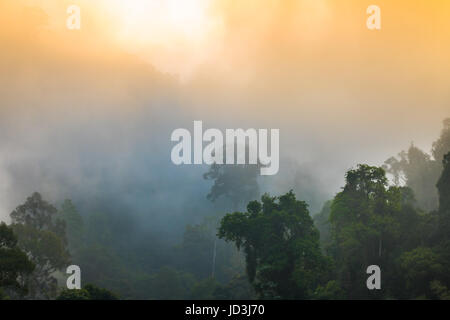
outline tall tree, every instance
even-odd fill
[[[314,223],[320,233],[320,238],[322,249],[326,251],[330,245],[331,237],[330,231],[331,233],[331,227],[330,223],[329,218],[331,212],[331,208],[332,202],[331,200],[325,202],[323,206],[321,211],[313,217]]]
[[[67,249],[67,242],[65,232],[65,223],[57,217],[57,210],[54,206],[42,199],[40,193],[33,193],[33,195],[27,199],[25,203],[19,206],[11,213],[12,227],[18,238],[18,244],[21,249],[26,252],[36,266],[32,276],[29,295],[32,298],[39,298],[48,299],[56,296],[57,292],[57,281],[55,277],[55,272],[59,271],[66,267],[69,263],[69,253]]]
[[[23,251],[18,248],[17,243],[17,239],[12,229],[2,222],[0,225],[0,300],[4,294],[5,295],[16,297],[24,296],[28,291],[28,277],[34,269],[34,265]]]
[[[65,222],[66,226],[66,231],[68,243],[69,248],[72,256],[78,256],[80,250],[83,244],[84,237],[85,233],[85,226],[82,217],[79,213],[77,209],[70,199],[66,199],[63,203],[59,212],[59,217]]]
[[[418,213],[414,208],[414,199],[410,189],[401,187],[388,187],[384,169],[365,165],[358,165],[357,169],[348,171],[346,175],[346,183],[343,191],[337,194],[332,203],[330,216],[333,245],[330,251],[336,261],[338,280],[349,298],[377,298],[389,296],[390,285],[383,286],[382,291],[369,292],[366,287],[366,268],[374,264],[380,266],[384,270],[383,277],[385,283],[392,284],[391,279],[395,279],[395,256],[401,251],[415,247],[420,240],[415,229],[420,219]]]
[[[444,160],[444,156],[449,152],[450,152],[450,118],[448,118],[443,121],[443,128],[441,132],[441,134],[438,140],[433,143],[432,154],[435,160],[440,163]]]
[[[439,195],[439,212],[444,216],[449,216],[450,220],[450,152],[444,156],[443,160],[443,164],[444,168],[442,172],[441,176],[437,184]]]
[[[272,197],[265,195],[261,198],[261,202],[251,201],[247,207],[247,212],[236,212],[225,216],[221,221],[218,236],[228,241],[234,242],[238,249],[243,249],[246,257],[247,273],[249,279],[259,297],[266,298],[302,299],[310,297],[319,284],[323,281],[329,266],[329,261],[322,255],[319,244],[319,232],[314,226],[305,202],[297,200],[292,191],[280,197]]]
[[[233,210],[237,210],[240,205],[244,203],[257,198],[259,193],[259,189],[257,179],[259,175],[259,165],[225,165],[213,164],[208,171],[202,176],[207,180],[213,180],[214,183],[207,197],[209,200],[214,201],[221,197],[225,197],[231,201],[232,207]]]
[[[386,171],[394,176],[394,181],[396,185],[405,184],[413,190],[417,198],[418,204],[422,209],[429,211],[436,209],[438,202],[437,191],[435,186],[441,170],[441,165],[432,159],[431,156],[421,150],[413,145],[411,145],[407,152],[403,151],[399,153],[398,158],[392,157],[388,159],[383,167]]]
[[[436,183],[442,171],[442,162],[444,155],[450,151],[450,118],[443,121],[443,127],[439,139],[434,142],[430,155],[421,150],[413,145],[406,151],[399,152],[398,157],[392,157],[385,161],[383,168],[389,173],[393,175],[395,184],[399,185],[404,183],[414,191],[419,206],[423,209],[429,211],[437,209],[438,203],[438,196],[436,187]]]
[[[439,222],[438,231],[438,237],[439,243],[435,249],[439,255],[440,260],[439,260],[443,267],[444,272],[436,279],[434,283],[430,283],[430,286],[434,286],[435,289],[440,292],[439,297],[440,298],[450,297],[450,275],[447,270],[450,270],[450,236],[449,232],[450,228],[450,152],[444,156],[443,163],[444,169],[440,178],[437,184],[437,187],[439,191],[439,205],[438,218]]]

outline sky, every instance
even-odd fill
[[[439,134],[442,121],[450,115],[449,77],[450,73],[450,3],[445,0],[377,0],[373,1],[355,0],[132,0],[1,0],[0,5],[0,219],[7,220],[8,214],[35,190],[54,203],[70,197],[84,210],[120,210],[154,218],[152,223],[170,226],[173,221],[190,222],[216,208],[205,200],[211,183],[201,179],[206,167],[175,167],[170,161],[170,133],[177,128],[192,128],[193,120],[202,120],[206,128],[280,128],[280,174],[261,180],[262,190],[277,194],[294,189],[299,197],[310,202],[312,211],[319,211],[321,203],[340,191],[346,171],[360,163],[379,165],[413,143],[428,152]],[[373,3],[381,7],[381,31],[366,28],[367,7]],[[67,8],[74,3],[81,8],[81,30],[70,30],[66,28]]]

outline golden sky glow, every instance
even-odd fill
[[[47,158],[46,150],[66,150],[67,161],[60,161],[60,154],[53,158],[64,172],[76,171],[77,135],[89,132],[100,141],[98,149],[120,145],[124,148],[142,135],[144,140],[152,138],[164,145],[168,137],[146,135],[135,128],[144,119],[150,123],[144,127],[174,128],[201,119],[210,127],[280,128],[282,157],[288,155],[297,161],[326,161],[322,169],[334,170],[340,178],[351,165],[363,162],[379,165],[387,158],[408,147],[411,141],[428,152],[439,133],[443,119],[450,116],[450,0],[83,0],[0,0],[0,203],[10,201],[11,206],[23,200],[22,194],[15,197],[14,181],[4,170],[24,159]],[[67,7],[75,3],[81,7],[81,30],[75,31],[66,29]],[[366,8],[373,3],[381,7],[382,27],[379,31],[368,30]],[[49,181],[49,194],[58,193]],[[186,121],[174,124],[175,115]],[[38,178],[39,168],[30,167]],[[163,120],[153,122],[153,116]]]
[[[129,60],[123,58],[127,54],[163,73],[169,73],[184,80],[186,92],[195,105],[204,106],[217,105],[218,97],[231,108],[242,109],[240,105],[245,104],[245,111],[263,110],[269,114],[278,112],[280,106],[289,113],[313,118],[326,113],[334,120],[343,114],[365,121],[381,120],[396,123],[396,119],[407,112],[415,121],[445,118],[448,113],[448,94],[450,67],[450,21],[448,17],[450,2],[445,0],[426,1],[422,0],[380,0],[376,3],[381,7],[382,28],[379,32],[366,29],[367,3],[359,0],[135,0],[5,0],[0,3],[2,49],[3,63],[14,77],[19,77],[19,69],[27,74],[19,78],[17,88],[33,81],[28,75],[41,69],[45,79],[55,63],[68,68],[72,65],[80,74],[84,70],[90,74],[94,72],[92,66],[101,66],[109,72],[112,65],[126,73]],[[81,7],[82,27],[80,31],[66,30],[67,6],[75,3]],[[101,72],[96,76],[90,76],[90,80],[106,86]],[[286,122],[294,121],[295,117],[281,117]],[[387,109],[391,118],[385,119]]]
[[[377,33],[368,31],[365,26],[367,2],[357,0],[288,0],[284,1],[272,0],[100,0],[15,0],[4,0],[3,6],[37,8],[47,14],[47,28],[60,33],[62,37],[71,36],[65,28],[66,8],[71,4],[78,4],[82,11],[82,29],[80,33],[84,39],[83,46],[90,38],[97,42],[119,45],[122,50],[135,54],[161,70],[184,77],[189,76],[201,65],[215,65],[217,70],[228,70],[235,74],[239,71],[240,79],[246,79],[247,73],[265,65],[255,65],[272,58],[279,59],[280,54],[289,50],[296,61],[305,61],[305,53],[317,54],[326,64],[338,55],[344,60],[367,58],[374,56],[383,59],[385,54],[403,55],[407,60],[418,54],[425,58],[435,55],[430,62],[448,64],[442,56],[449,51],[450,22],[448,16],[450,5],[446,0],[423,1],[380,0],[376,3],[382,8],[382,30]],[[27,25],[24,16],[15,18],[8,13],[1,21],[6,24]]]
[[[195,66],[205,61],[210,53],[215,41],[215,37],[219,35],[222,26],[219,19],[211,15],[211,0],[192,0],[188,1],[172,0],[137,0],[133,1],[121,0],[113,0],[111,1],[103,1],[102,7],[117,18],[118,27],[114,36],[121,46],[128,48],[132,52],[137,53],[146,60],[160,67],[161,71],[184,75],[189,74]]]

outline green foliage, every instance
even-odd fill
[[[72,201],[67,198],[62,205],[59,214],[60,218],[65,222],[66,226],[66,231],[69,249],[71,253],[76,255],[82,247],[83,243],[83,237],[85,233],[84,223],[82,218]]]
[[[84,288],[89,294],[90,299],[93,300],[118,300],[118,299],[117,295],[108,290],[104,289],[105,288],[100,288],[92,284],[87,284]]]
[[[345,295],[345,293],[342,289],[339,283],[335,280],[331,280],[324,286],[320,286],[315,290],[313,298],[317,300],[340,300],[344,299]]]
[[[91,300],[90,296],[88,291],[84,289],[64,289],[59,295],[56,299],[57,300]]]
[[[227,243],[216,236],[218,223],[218,217],[212,216],[197,225],[187,225],[183,237],[181,245],[177,247],[176,253],[180,257],[178,267],[192,274],[198,279],[205,279],[213,277],[220,282],[225,283],[231,279],[235,274],[240,273],[244,271],[243,263],[243,257],[233,245]]]
[[[226,284],[222,284],[217,281],[213,278],[209,277],[199,281],[195,283],[191,291],[189,299],[208,300],[248,300],[254,298],[254,294],[250,285],[245,275],[236,275]]]
[[[80,289],[66,289],[62,290],[56,300],[118,300],[118,297],[113,293],[105,289],[97,287],[91,284],[87,284],[84,288]]]
[[[42,197],[39,193],[35,192],[27,199],[25,203],[17,207],[10,215],[11,218],[14,224],[21,224],[33,227],[38,230],[49,230],[60,236],[65,236],[65,225],[63,221],[55,218],[57,210],[54,206],[42,199]]]
[[[199,278],[205,278],[211,276],[212,270],[212,265],[215,237],[214,233],[204,224],[200,225],[187,225],[183,237],[182,244],[180,247],[180,255],[182,255],[182,264],[185,270],[195,275]]]
[[[320,233],[320,240],[322,249],[325,250],[330,247],[331,243],[331,225],[329,219],[330,214],[331,210],[332,201],[327,201],[323,206],[321,212],[317,214],[313,217],[314,223]]]
[[[17,247],[17,239],[12,229],[2,222],[0,225],[0,299],[5,299],[7,296],[6,292],[15,297],[20,297],[28,293],[28,286],[26,281],[28,277],[33,271],[35,267],[33,263],[30,261],[25,253]]]
[[[255,201],[250,202],[245,213],[237,212],[227,215],[222,219],[218,235],[228,241],[234,242],[238,249],[242,248],[246,256],[247,272],[250,281],[259,297],[264,298],[282,298],[289,299],[310,297],[328,271],[328,261],[321,253],[319,243],[319,235],[308,212],[306,203],[296,200],[295,196],[292,191],[279,197],[262,196],[261,202]]]
[[[207,300],[211,300],[216,299],[215,292],[216,294],[216,290],[221,290],[219,289],[220,285],[212,278],[207,278],[202,280],[195,283],[192,289],[191,294],[192,299]]]
[[[57,210],[54,206],[43,200],[39,193],[34,193],[24,204],[19,206],[11,213],[12,227],[18,238],[18,246],[27,253],[36,267],[30,279],[30,289],[29,296],[33,298],[50,298],[56,296],[57,292],[57,281],[54,275],[56,271],[61,270],[69,264],[69,253],[67,249],[67,240],[65,234],[65,223],[57,217]]]
[[[0,289],[0,300],[8,300],[9,297],[5,294],[1,288]]]
[[[433,143],[432,157],[412,145],[408,151],[386,161],[384,169],[363,164],[345,174],[345,186],[334,198],[324,204],[322,210],[311,219],[306,202],[297,200],[292,191],[279,197],[262,196],[261,201],[250,201],[258,196],[259,166],[240,166],[212,165],[203,178],[214,181],[207,199],[213,201],[224,199],[215,207],[232,207],[235,213],[211,215],[200,223],[187,225],[180,239],[163,242],[158,237],[122,211],[79,212],[70,200],[64,201],[59,211],[36,192],[11,213],[12,225],[0,224],[0,299],[33,298],[44,299],[57,297],[61,300],[110,300],[118,297],[109,290],[117,292],[125,299],[330,299],[450,299],[450,119],[446,119],[440,139]],[[69,263],[69,250],[73,263],[82,267],[83,283],[93,283],[80,290],[58,290],[56,277]],[[366,268],[373,264],[381,266],[383,289],[371,291],[366,288]],[[385,170],[394,176],[394,185],[389,185]],[[248,203],[246,212],[238,212],[243,203]]]
[[[437,186],[439,193],[439,212],[444,216],[450,216],[450,152],[444,156],[443,163],[444,169],[438,182],[437,181]]]
[[[438,279],[441,274],[445,271],[439,260],[439,256],[433,249],[425,247],[419,247],[407,252],[403,253],[400,258],[400,264],[405,282],[405,288],[410,292],[411,297],[426,296],[430,296],[430,283],[433,281]]]
[[[384,169],[360,164],[357,169],[349,171],[346,176],[346,184],[343,191],[337,194],[331,206],[330,222],[331,220],[333,244],[330,251],[337,265],[337,279],[349,298],[354,299],[380,298],[382,295],[389,296],[395,288],[392,284],[397,277],[394,257],[401,251],[411,249],[420,242],[420,232],[413,232],[418,226],[420,219],[419,213],[414,209],[414,199],[412,193],[409,189],[400,187],[388,187]],[[384,285],[382,291],[371,292],[367,290],[365,281],[367,277],[365,270],[371,264],[378,265],[384,271],[383,275]]]
[[[430,283],[430,288],[434,299],[443,300],[450,300],[450,291],[446,286],[442,285],[439,281],[435,280]]]
[[[434,158],[437,162],[439,162],[443,161],[445,155],[449,153],[450,151],[450,118],[448,118],[443,121],[443,128],[439,139],[433,143],[432,154]]]
[[[174,300],[187,299],[190,295],[190,291],[193,287],[195,283],[195,278],[190,274],[183,272],[178,271],[173,268],[169,267],[162,267],[157,273],[153,274],[149,283],[149,288],[151,288],[150,298],[154,299],[169,300]]]
[[[255,293],[251,285],[248,280],[248,277],[244,274],[235,274],[229,282],[224,285],[222,285],[215,290],[214,295],[216,299],[228,300],[250,300],[255,298]]]
[[[407,152],[403,151],[399,153],[398,158],[392,157],[385,161],[384,169],[394,177],[394,182],[399,186],[402,181],[413,190],[417,198],[418,204],[421,208],[428,211],[435,210],[438,205],[438,196],[436,188],[436,183],[442,171],[442,162],[444,155],[450,152],[450,119],[446,119],[439,139],[433,143],[432,157],[413,145],[412,144]]]

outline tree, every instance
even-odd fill
[[[157,273],[153,274],[150,282],[151,294],[151,299],[171,300],[175,300],[186,299],[189,297],[191,288],[193,288],[195,281],[194,277],[191,274],[179,271],[171,267],[162,267]]]
[[[450,152],[450,118],[448,118],[443,121],[443,128],[439,139],[433,143],[432,154],[435,160],[440,164],[443,160],[445,155],[449,152]]]
[[[337,279],[349,299],[360,299],[388,297],[395,289],[394,281],[397,277],[396,258],[403,251],[412,249],[420,243],[421,232],[418,230],[420,218],[419,214],[414,207],[414,197],[412,192],[409,188],[401,187],[388,187],[385,171],[381,168],[364,165],[358,165],[357,169],[349,170],[346,175],[346,183],[343,191],[337,194],[332,203],[330,216],[332,243],[330,250],[336,264]],[[380,291],[369,292],[366,287],[366,268],[374,264],[380,266],[383,271],[384,285]]]
[[[17,247],[17,239],[12,229],[2,222],[0,225],[0,299],[5,298],[7,292],[10,295],[19,297],[28,293],[28,287],[27,278],[32,272],[35,266],[28,258],[26,254]]]
[[[43,200],[39,193],[34,193],[24,204],[19,206],[11,213],[12,227],[18,238],[18,244],[21,249],[26,252],[36,266],[31,279],[29,296],[32,298],[50,298],[55,296],[57,292],[57,281],[54,275],[56,271],[61,270],[69,264],[69,253],[67,249],[67,242],[65,234],[65,223],[57,217],[57,210],[54,206]]]
[[[444,120],[440,138],[433,143],[433,147],[430,155],[421,150],[413,145],[411,145],[407,152],[403,151],[398,154],[398,158],[392,157],[385,161],[383,168],[389,173],[393,175],[395,184],[399,185],[403,182],[414,191],[417,198],[418,204],[421,208],[428,211],[435,210],[438,204],[438,198],[436,184],[442,170],[442,162],[445,154],[450,152],[450,118]]]
[[[247,273],[249,280],[260,298],[305,299],[311,297],[317,286],[322,282],[328,271],[329,261],[322,255],[319,244],[319,232],[314,226],[305,202],[296,200],[295,195],[291,192],[279,197],[271,197],[266,194],[261,198],[261,202],[251,201],[247,207],[247,212],[236,212],[225,216],[221,221],[218,236],[228,241],[234,242],[238,249],[243,249],[246,259]]]
[[[62,290],[58,297],[57,296],[56,300],[91,300],[88,292],[84,289],[66,289]]]
[[[212,268],[212,264],[211,262],[213,257],[214,241],[215,236],[208,230],[206,225],[202,224],[203,225],[187,225],[183,237],[183,241],[180,248],[180,252],[182,259],[182,265],[185,270],[193,274],[199,278],[205,278],[211,276]]]
[[[248,280],[248,277],[244,274],[235,274],[229,282],[216,288],[214,294],[215,299],[226,300],[251,300],[255,298],[255,293],[251,285]]]
[[[450,277],[447,272],[450,268],[450,240],[448,235],[448,231],[450,227],[450,208],[449,204],[450,188],[450,152],[443,159],[443,171],[437,184],[437,188],[439,193],[439,210],[428,215],[432,218],[431,222],[438,226],[433,230],[427,232],[437,234],[431,240],[424,243],[428,246],[421,245],[411,250],[402,252],[398,260],[399,261],[400,277],[399,282],[402,286],[401,291],[408,292],[407,298],[449,299]],[[409,232],[426,233],[409,228]]]
[[[437,196],[437,191],[435,185],[441,170],[441,165],[435,161],[427,154],[413,145],[411,145],[407,152],[403,151],[399,153],[399,159],[392,157],[385,162],[384,168],[386,171],[394,176],[394,181],[396,185],[400,185],[400,179],[403,179],[406,185],[412,189],[417,196],[418,203],[420,207],[426,210],[432,210],[436,209],[438,201]]]
[[[430,283],[430,287],[432,294],[431,294],[433,299],[444,300],[450,300],[450,291],[446,286],[442,285],[439,281],[435,280]]]
[[[60,219],[56,219],[57,209],[49,203],[43,200],[41,195],[39,193],[35,192],[27,199],[25,203],[17,207],[10,215],[11,218],[14,224],[21,224],[29,226],[39,230],[47,230],[52,232],[63,238],[65,237],[65,223]]]
[[[208,195],[207,199],[213,202],[222,197],[231,202],[231,207],[234,212],[243,204],[255,199],[259,196],[259,188],[257,178],[258,178],[261,164],[249,165],[220,165],[215,163],[210,166],[209,171],[204,174],[203,178],[207,180],[213,180],[214,182]],[[216,257],[222,257],[217,255],[218,251],[234,258],[233,261],[239,261],[243,259],[236,250],[218,241],[215,231],[219,222],[220,217],[210,217],[208,225],[213,225],[213,231],[211,234],[211,245],[213,246],[212,265],[211,277],[216,277],[216,269],[223,270],[224,268],[220,261],[216,261]],[[245,146],[247,155],[249,151],[248,145]]]
[[[432,289],[431,285],[433,281],[437,281],[445,271],[445,270],[440,260],[439,254],[431,248],[425,247],[419,247],[404,253],[400,257],[400,265],[402,272],[402,276],[405,286],[404,290],[408,292],[410,298],[424,298],[429,297],[432,293]]]
[[[325,202],[320,213],[316,214],[313,218],[315,226],[316,226],[320,233],[320,237],[321,245],[322,249],[326,250],[330,245],[331,239],[331,227],[330,223],[329,218],[331,211],[332,200],[331,202],[330,200]]]
[[[118,300],[118,298],[116,294],[106,289],[98,287],[92,284],[87,284],[84,288],[89,294],[91,300]]]
[[[66,199],[63,203],[59,211],[59,215],[61,219],[65,222],[66,226],[66,231],[68,243],[69,248],[72,255],[77,255],[82,247],[85,233],[85,228],[83,220],[77,209],[70,199]]]
[[[254,199],[258,197],[259,191],[257,179],[259,175],[259,165],[221,165],[213,163],[208,172],[203,175],[204,179],[209,180],[213,180],[214,182],[210,192],[207,196],[208,200],[214,201],[223,196],[227,198],[231,201],[233,210],[237,210],[241,204]]]
[[[442,172],[441,176],[437,184],[439,195],[439,211],[442,216],[446,216],[450,218],[450,152],[445,155],[443,159],[443,164],[444,168]]]
[[[190,297],[191,299],[202,300],[211,300],[215,299],[215,295],[216,291],[220,290],[221,287],[219,283],[214,280],[213,278],[209,277],[195,283],[191,290]]]
[[[340,286],[339,282],[335,280],[331,280],[324,286],[319,286],[314,293],[314,299],[319,300],[340,300],[344,299],[345,295],[345,293]]]
[[[62,290],[58,297],[55,299],[60,300],[118,300],[118,297],[112,292],[102,288],[96,286],[91,284],[89,284],[80,289],[66,289]]]
[[[438,255],[439,261],[443,266],[444,272],[438,277],[435,280],[439,281],[439,283],[434,282],[434,293],[439,292],[439,297],[444,298],[448,296],[445,291],[450,292],[450,275],[447,270],[450,270],[450,237],[449,233],[450,227],[450,152],[444,156],[443,163],[444,169],[440,178],[437,184],[437,186],[439,193],[439,201],[438,219],[439,223],[438,227],[437,238],[438,243],[434,248]]]
[[[181,258],[179,267],[200,279],[212,277],[218,281],[226,282],[237,273],[244,271],[242,265],[242,256],[233,245],[229,244],[222,240],[218,239],[216,235],[219,222],[215,216],[211,216],[204,219],[201,224],[193,225],[187,225],[183,237],[181,245],[177,247],[179,256]]]

